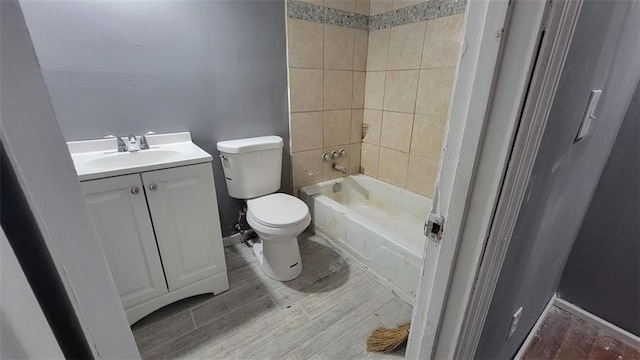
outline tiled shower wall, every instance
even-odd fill
[[[321,18],[314,21],[295,19],[289,3],[289,15],[287,24],[289,69],[290,83],[293,189],[342,176],[339,172],[332,170],[332,161],[322,162],[322,152],[345,149],[348,155],[335,161],[347,168],[350,174],[359,172],[361,148],[361,137],[364,100],[364,91],[368,34],[364,24],[348,26],[327,23],[327,13],[322,0],[308,1],[318,6],[310,6],[310,12],[314,12]],[[357,11],[365,15],[368,10],[368,3],[361,1],[325,0],[326,5],[350,13]],[[304,7],[305,3],[299,2],[295,4]]]
[[[460,0],[433,0],[428,2],[407,0],[317,0],[308,3],[288,0],[288,43],[290,75],[292,161],[294,189],[343,175],[332,170],[330,162],[323,162],[321,156],[323,151],[345,148],[349,155],[336,161],[349,169],[350,174],[360,172],[420,194],[432,196],[439,161],[460,40],[465,2]]]

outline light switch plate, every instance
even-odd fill
[[[576,142],[584,138],[591,131],[593,121],[596,120],[595,113],[600,97],[602,93],[602,90],[592,90],[590,96],[586,110],[579,129],[574,142]]]

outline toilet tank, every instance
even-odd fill
[[[217,143],[217,148],[219,152],[225,176],[228,192],[233,198],[242,199],[249,199],[277,192],[281,185],[282,154],[283,148],[283,139],[277,135],[251,138],[223,141]]]

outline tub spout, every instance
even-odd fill
[[[333,167],[334,171],[337,171],[341,173],[346,175],[348,171],[347,170],[343,165],[338,164],[334,164]]]

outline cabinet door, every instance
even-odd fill
[[[173,290],[226,270],[214,182],[211,164],[207,163],[142,173],[142,177],[162,258],[169,289]]]
[[[142,185],[139,174],[116,177],[82,182],[81,187],[109,266],[124,307],[128,308],[167,292],[167,288]]]

